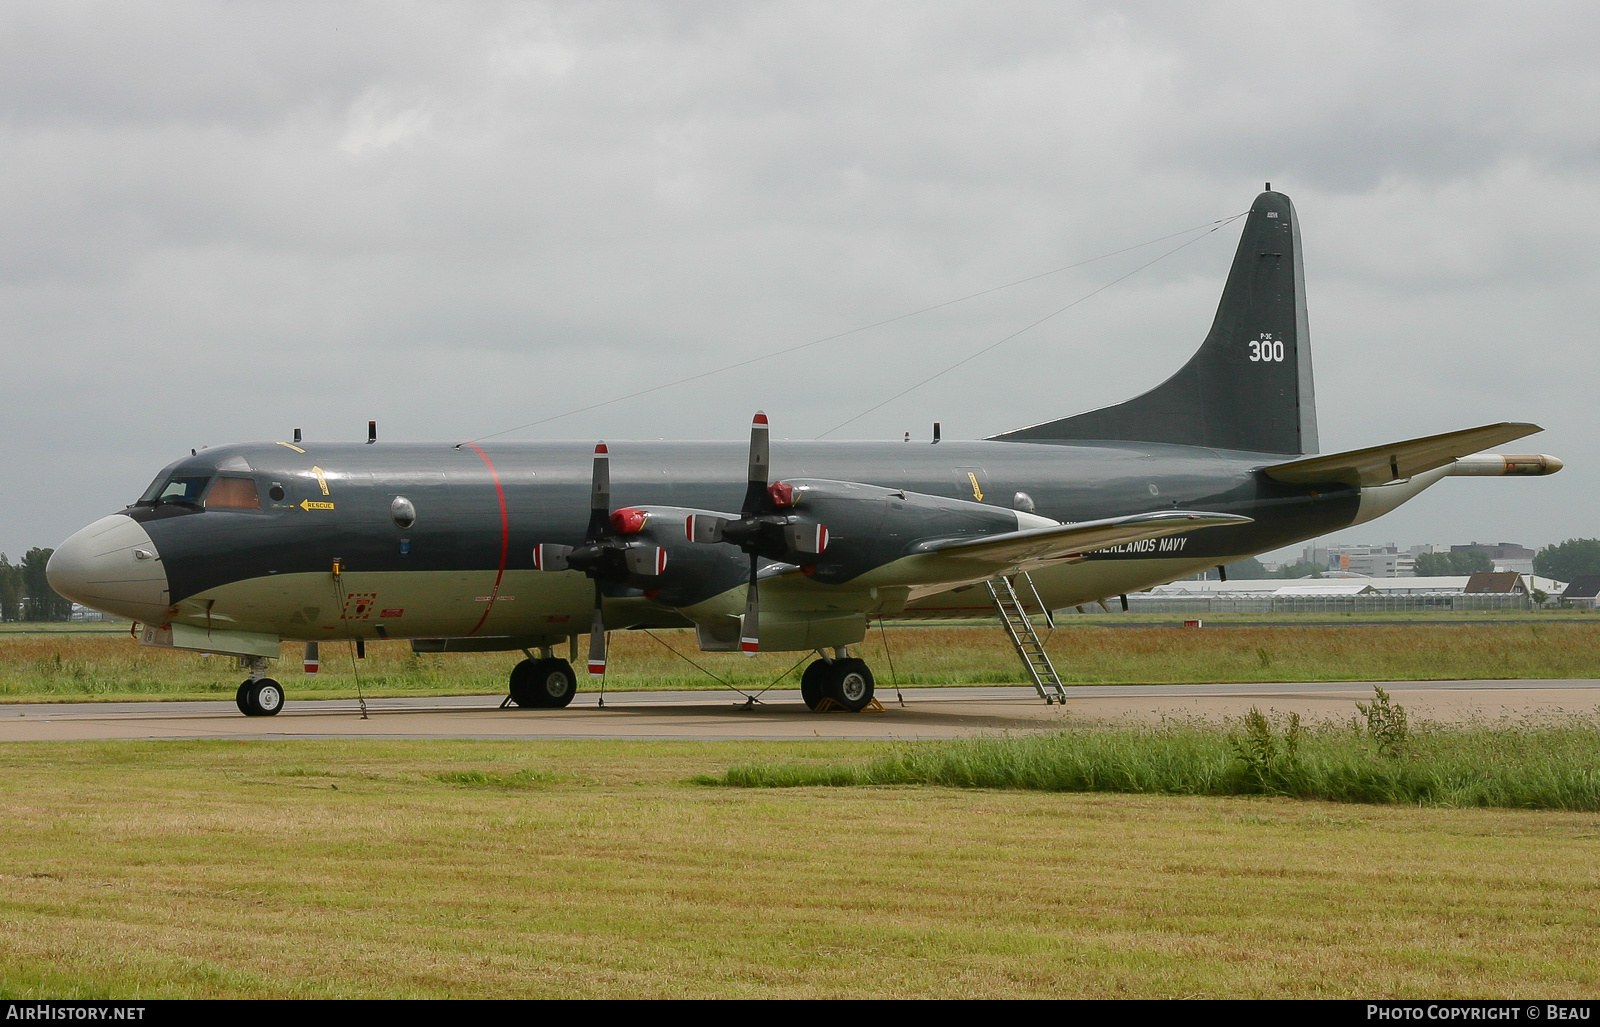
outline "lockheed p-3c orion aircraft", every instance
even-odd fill
[[[80,530],[57,548],[47,568],[52,587],[78,603],[140,622],[142,643],[239,656],[250,672],[237,693],[242,713],[269,716],[283,707],[283,688],[265,673],[283,641],[408,639],[418,652],[524,651],[510,673],[510,696],[521,707],[565,707],[576,692],[576,674],[555,648],[587,634],[590,673],[604,673],[608,630],[692,626],[703,651],[817,651],[800,684],[807,704],[859,710],[873,700],[872,669],[849,653],[874,617],[952,618],[996,613],[1015,631],[1021,616],[1120,596],[1379,517],[1448,475],[1543,475],[1561,469],[1555,457],[1483,452],[1541,429],[1531,424],[1501,423],[1333,455],[1319,455],[1299,227],[1290,198],[1269,188],[1252,204],[1210,333],[1188,363],[1157,388],[1124,403],[970,442],[771,442],[763,414],[756,414],[749,442],[522,442],[414,444],[256,443],[211,448],[167,466],[135,503]]]

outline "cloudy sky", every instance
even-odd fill
[[[15,558],[131,501],[162,466],[197,446],[273,438],[359,439],[375,417],[385,439],[470,439],[842,332],[1238,214],[1268,180],[1295,200],[1302,222],[1323,451],[1334,451],[1502,420],[1534,420],[1548,431],[1512,448],[1557,453],[1569,467],[1549,480],[1448,480],[1386,519],[1342,535],[1348,541],[1550,543],[1597,534],[1596,327],[1600,304],[1600,9],[1591,4],[901,3],[51,3],[0,6],[0,475],[0,548]],[[896,438],[942,420],[946,437],[975,437],[1124,399],[1166,378],[1204,336],[1237,240],[1238,225],[1189,234],[637,399],[538,424],[504,438],[739,438],[760,406],[783,437],[814,438],[928,375],[1161,256],[1157,262],[959,370],[852,422],[829,437]]]

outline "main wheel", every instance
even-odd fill
[[[576,691],[576,677],[569,663],[565,660],[553,659],[525,660],[512,669],[510,680],[510,694],[514,704],[524,708],[560,708],[569,705]]]
[[[247,715],[251,715],[248,704],[247,695],[251,682],[247,680],[240,684],[236,692],[236,704],[241,714]]]
[[[537,661],[530,659],[525,659],[514,666],[509,676],[509,694],[511,699],[517,706],[525,708],[538,706],[532,686],[533,669]]]
[[[825,694],[843,708],[851,712],[859,712],[872,701],[874,694],[874,678],[865,661],[857,658],[847,658],[833,661],[824,679]]]
[[[282,687],[273,679],[263,678],[253,682],[247,682],[243,688],[244,701],[243,712],[248,716],[274,716],[283,708],[284,698]]]
[[[563,658],[538,661],[543,666],[536,666],[533,678],[540,705],[549,708],[563,708],[570,704],[576,692],[576,676],[570,664]]]
[[[818,659],[808,665],[802,675],[800,683],[801,696],[808,708],[814,711],[824,697],[824,683],[829,665],[824,659]]]

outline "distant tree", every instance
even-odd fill
[[[1493,570],[1493,562],[1487,553],[1481,550],[1471,550],[1442,553],[1420,554],[1415,558],[1415,575],[1421,577],[1444,576],[1464,576]]]
[[[22,594],[22,586],[21,569],[11,564],[4,553],[0,553],[0,622],[13,622],[20,619],[20,601]]]
[[[1279,578],[1294,579],[1309,577],[1321,578],[1326,568],[1311,561],[1302,560],[1280,567],[1274,576]]]
[[[1535,556],[1533,563],[1535,574],[1569,582],[1581,575],[1600,574],[1600,539],[1570,539],[1559,544],[1542,548]]]
[[[29,550],[24,556],[20,566],[23,580],[23,590],[28,599],[25,619],[29,621],[62,621],[70,619],[72,607],[71,601],[59,595],[49,586],[45,568],[53,549],[35,548]]]
[[[1241,561],[1224,565],[1228,580],[1253,580],[1264,579],[1270,576],[1264,566],[1255,557],[1249,557]]]

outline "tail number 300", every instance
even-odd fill
[[[1262,333],[1258,340],[1250,340],[1248,344],[1250,348],[1250,361],[1255,362],[1282,362],[1284,358],[1284,342],[1280,339],[1274,339],[1270,333]]]

